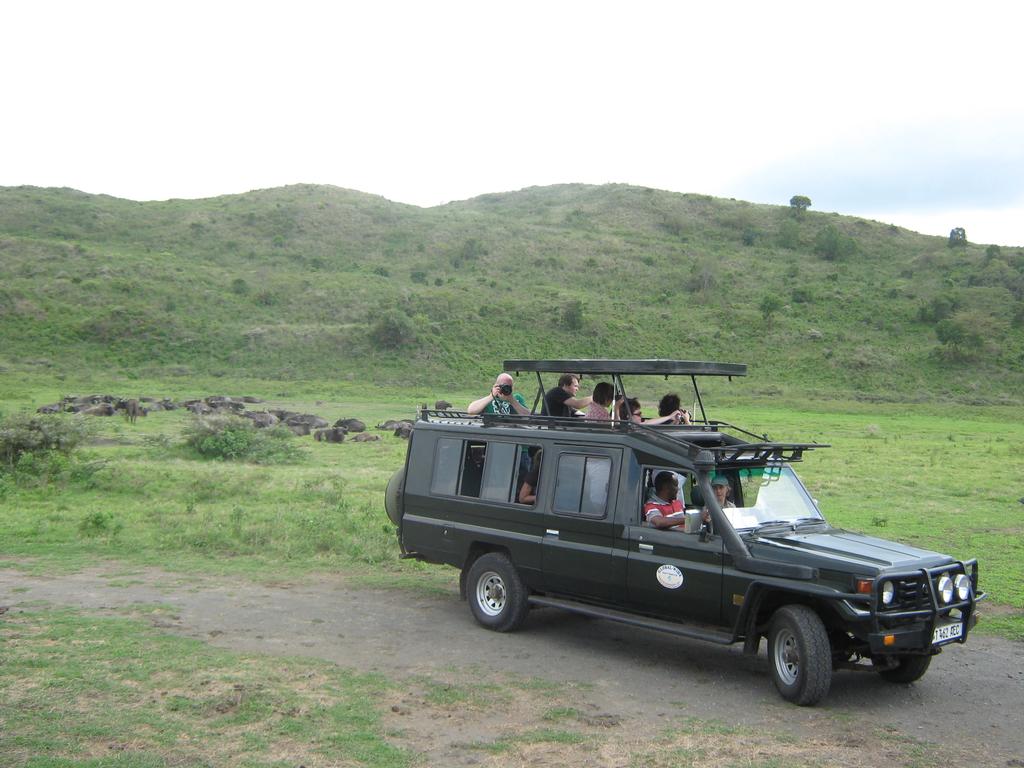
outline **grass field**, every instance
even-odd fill
[[[71,463],[0,475],[0,553],[33,560],[38,568],[72,568],[100,557],[161,566],[169,562],[210,572],[229,572],[270,578],[335,569],[353,570],[367,579],[431,585],[451,578],[449,571],[398,560],[394,534],[382,508],[383,487],[404,458],[405,442],[385,433],[381,442],[329,444],[295,437],[304,455],[294,463],[266,465],[204,460],[182,444],[182,432],[190,417],[181,410],[153,414],[132,426],[118,417],[91,420],[96,434]],[[773,439],[819,441],[833,447],[809,452],[798,470],[833,524],[980,561],[982,582],[993,602],[1010,610],[995,623],[1013,636],[1024,637],[1024,535],[1021,513],[1024,428],[1011,409],[998,407],[945,409],[923,406],[808,404],[803,405],[728,404],[711,415],[768,433]],[[372,425],[387,418],[411,416],[417,397],[399,401],[312,401],[289,399],[265,403],[320,414],[329,420],[352,415]]]
[[[412,700],[438,716],[489,718],[515,704],[527,723],[472,747],[481,765],[524,763],[542,753],[564,761],[610,760],[609,764],[652,765],[694,764],[710,758],[723,765],[820,766],[824,748],[831,758],[854,766],[860,758],[841,744],[798,745],[778,735],[751,742],[749,733],[700,720],[651,740],[623,742],[576,711],[572,688],[493,676],[468,689],[446,683],[355,674],[326,663],[235,654],[160,633],[149,624],[165,607],[147,605],[120,617],[97,617],[40,605],[0,618],[0,696],[7,703],[0,715],[0,764],[29,768],[190,766],[413,765],[420,759],[388,721],[391,703]],[[186,411],[154,413],[132,426],[119,417],[92,420],[93,438],[71,459],[0,472],[0,564],[47,574],[84,568],[98,561],[268,582],[334,572],[360,583],[408,592],[452,590],[454,570],[399,560],[394,534],[382,508],[383,485],[403,460],[406,443],[386,433],[380,442],[331,444],[295,437],[303,455],[293,463],[265,465],[205,460],[183,445]],[[851,403],[760,403],[723,399],[711,415],[768,433],[773,439],[816,440],[834,447],[809,452],[798,470],[833,524],[981,561],[981,583],[992,599],[977,630],[1024,640],[1024,524],[1021,517],[1024,427],[1011,409],[984,407],[945,408]],[[266,404],[335,417],[357,417],[372,425],[386,418],[410,416],[422,393],[316,401],[301,385],[252,383],[251,391],[272,397]],[[900,765],[933,765],[938,753],[922,745],[890,736],[887,747]],[[0,407],[9,414],[24,408],[20,386],[9,386]],[[52,384],[36,402],[57,398]],[[450,399],[462,404],[476,395],[464,392]]]

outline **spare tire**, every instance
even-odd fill
[[[386,488],[385,495],[385,509],[390,520],[396,525],[400,525],[402,516],[402,512],[401,495],[404,489],[405,466],[396,471],[389,481]]]

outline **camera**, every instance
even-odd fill
[[[508,396],[512,394],[513,388],[511,384],[502,384],[498,385],[499,391],[502,395]]]

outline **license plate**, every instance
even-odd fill
[[[941,644],[958,638],[963,635],[963,622],[959,622],[937,626],[934,630],[932,644]]]

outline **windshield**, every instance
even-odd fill
[[[788,465],[736,470],[735,474],[740,483],[743,506],[727,507],[723,510],[736,529],[751,528],[771,522],[789,523],[824,520],[793,471]]]

